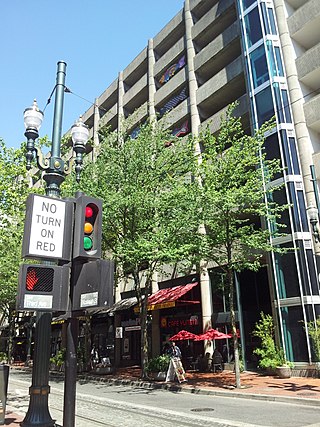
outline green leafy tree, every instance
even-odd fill
[[[148,356],[147,337],[147,311],[148,297],[151,293],[153,275],[165,264],[189,266],[188,262],[195,251],[199,212],[197,210],[197,185],[191,178],[196,164],[191,143],[171,136],[162,126],[156,123],[147,123],[142,126],[136,139],[132,139],[125,134],[107,133],[102,141],[100,151],[96,161],[86,165],[81,176],[81,188],[85,193],[103,199],[103,249],[112,256],[116,262],[119,279],[129,278],[133,281],[139,307],[141,327],[141,344],[142,378],[147,375]]]
[[[0,228],[0,310],[3,317],[8,320],[10,327],[10,339],[9,352],[11,352],[11,345],[14,326],[16,296],[17,292],[19,265],[21,262],[21,245],[23,236],[23,232],[26,198],[30,190],[26,173],[24,155],[23,149],[16,149],[8,148],[2,140],[0,140],[0,211],[1,215]]]
[[[309,321],[307,325],[308,329],[308,333],[312,341],[312,346],[316,362],[320,362],[320,317],[318,317],[315,322],[311,321]]]
[[[236,386],[241,387],[240,379],[239,346],[236,328],[235,307],[235,287],[234,278],[235,272],[240,272],[246,269],[258,270],[261,264],[261,259],[265,251],[281,250],[272,246],[270,237],[277,232],[276,221],[282,208],[272,202],[272,192],[276,189],[267,185],[279,170],[279,163],[275,160],[267,160],[264,148],[264,135],[266,130],[270,128],[270,123],[266,124],[253,136],[247,135],[244,131],[240,119],[233,116],[234,104],[228,108],[225,118],[221,119],[221,126],[217,136],[213,135],[208,131],[199,136],[199,140],[203,147],[202,161],[199,167],[202,197],[201,202],[202,210],[203,236],[202,259],[213,262],[219,268],[224,277],[225,290],[229,300],[231,324],[233,336],[235,363]],[[260,218],[267,224],[273,224],[272,231],[270,227],[262,228]],[[265,200],[269,200],[268,206]]]

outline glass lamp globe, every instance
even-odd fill
[[[311,204],[308,208],[307,206],[307,212],[311,223],[317,223],[318,221],[318,209],[312,205]]]
[[[26,129],[31,129],[29,128],[36,129],[38,132],[40,128],[43,120],[43,113],[38,107],[36,99],[35,99],[33,103],[33,106],[25,109],[24,114],[24,124]]]
[[[71,128],[71,134],[74,147],[75,146],[83,146],[83,149],[84,148],[89,138],[89,131],[88,126],[83,123],[81,115],[79,119]]]

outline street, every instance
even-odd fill
[[[221,397],[183,392],[173,392],[165,390],[156,390],[133,386],[117,386],[97,381],[95,382],[82,380],[77,383],[76,422],[76,427],[99,426],[110,426],[125,427],[135,425],[142,427],[157,426],[168,427],[185,426],[200,427],[204,426],[217,427],[256,427],[260,426],[269,427],[319,427],[319,407],[245,399],[241,398]],[[8,408],[18,413],[26,413],[28,406],[28,389],[31,384],[31,375],[27,372],[20,372],[12,370],[9,377]],[[52,418],[56,420],[58,426],[62,426],[63,412],[63,379],[55,378],[50,383],[51,391],[49,399],[49,407]]]

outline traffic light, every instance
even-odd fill
[[[69,293],[70,267],[66,266],[49,266],[40,264],[24,264],[20,266],[19,279],[19,290],[17,300],[17,310],[23,310],[58,311],[65,311],[68,309]]]
[[[73,293],[72,310],[76,311],[94,307],[110,308],[113,303],[114,273],[114,262],[111,260],[102,260],[97,260],[84,263],[77,263],[74,265],[72,281]]]
[[[80,259],[90,260],[99,259],[101,255],[102,219],[102,200],[84,195],[80,195],[75,202],[75,219],[74,228],[73,251],[73,259],[81,258]]]

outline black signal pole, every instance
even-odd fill
[[[38,169],[45,171],[44,178],[46,185],[46,196],[60,199],[60,186],[66,177],[71,171],[72,162],[65,162],[61,157],[61,143],[62,123],[66,72],[66,63],[60,60],[57,65],[57,71],[55,91],[55,100],[51,149],[51,154],[50,158],[44,158],[39,148],[35,147],[35,142],[39,135],[39,131],[43,118],[43,114],[39,109],[35,100],[32,107],[26,109],[24,113],[25,135],[27,139],[26,168],[30,171],[32,160],[36,158]],[[55,422],[49,413],[48,398],[50,390],[49,383],[49,368],[51,341],[51,327],[52,313],[38,311],[36,317],[35,343],[32,376],[32,384],[29,390],[30,397],[28,411],[21,425],[23,427],[55,427]],[[88,130],[81,119],[72,127],[73,148],[76,153],[76,166],[77,178],[79,181],[83,154],[85,150],[85,145],[88,139]],[[72,354],[75,358],[75,374],[76,376],[76,349],[72,349]],[[46,264],[54,264],[53,260],[46,260]],[[73,427],[68,422],[64,427]],[[70,368],[74,370],[74,363]]]

